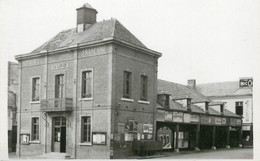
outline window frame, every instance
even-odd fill
[[[81,119],[81,143],[86,143],[91,144],[92,142],[92,117],[90,116],[82,116]],[[87,131],[88,129],[88,128],[90,129],[89,134],[89,136],[86,136],[88,138],[89,137],[89,140],[83,140],[85,139],[85,132],[84,134],[85,130],[85,126],[84,125],[88,126],[87,127]],[[89,118],[90,122],[91,123],[86,122],[85,124],[84,120],[86,117],[86,119]],[[88,127],[89,125],[90,127]]]
[[[124,71],[123,74],[123,98],[125,98],[130,99],[132,94],[132,72],[128,71]],[[130,76],[129,77],[129,78],[126,77]],[[127,89],[128,86],[128,91]]]
[[[88,99],[93,98],[93,70],[91,69],[86,69],[88,70],[83,70],[81,73],[81,98],[85,99],[83,98]],[[88,83],[87,82],[88,79],[90,79],[90,96],[87,96],[87,92],[88,93],[86,89]],[[87,78],[87,74],[85,73],[90,73],[89,76],[91,77]],[[84,76],[85,74],[85,78],[84,80]],[[85,95],[84,93],[85,90]]]
[[[31,141],[39,141],[40,139],[40,121],[39,117],[32,117],[31,120]],[[38,126],[38,129],[35,134],[35,127],[33,126]],[[38,124],[34,123],[34,120],[38,120]],[[37,133],[38,130],[38,135]],[[36,135],[36,139],[35,137]]]
[[[243,101],[236,101],[235,104],[235,114],[238,115],[243,116],[244,112],[243,109],[244,111]],[[242,112],[240,113],[242,114],[238,114],[238,111]],[[239,110],[237,109],[240,108]]]
[[[54,80],[55,78],[54,82],[55,82],[54,86],[55,84],[54,95],[55,99],[64,98],[65,98],[65,85],[66,87],[65,83],[66,85],[65,78],[65,74],[63,73],[58,73],[60,74],[56,74]],[[61,84],[58,85],[57,83],[57,79],[59,76],[63,76],[62,92],[62,98],[59,94],[59,97],[57,97],[57,89],[60,91]]]
[[[140,78],[140,100],[143,101],[148,101],[148,76],[146,75],[141,75]]]
[[[30,78],[31,82],[30,80],[31,84],[31,88],[30,92],[31,94],[30,99],[32,103],[39,102],[40,102],[40,98],[41,88],[41,77],[39,76],[34,76]],[[34,86],[35,88],[34,84],[34,80],[37,79],[39,79],[38,90],[38,99],[33,98],[35,97]]]

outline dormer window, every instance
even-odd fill
[[[159,94],[157,97],[157,102],[164,107],[165,107],[169,108],[169,104],[170,106],[169,101],[170,100],[169,97],[171,95],[168,94]]]

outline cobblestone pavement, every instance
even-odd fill
[[[142,156],[144,157],[138,156],[134,156],[127,158],[130,159],[253,159],[253,148],[244,148],[240,149],[219,149],[212,151],[214,150],[205,150],[197,152],[191,151],[182,151],[178,153],[174,152],[163,152],[160,154],[153,155],[149,156]],[[55,153],[48,153],[50,154],[40,155],[38,156],[24,157],[21,159],[63,159],[65,158],[65,154]],[[18,159],[15,153],[8,154],[10,159]]]
[[[165,155],[159,158],[162,159],[253,159],[253,148],[244,148],[240,149],[222,149],[206,151],[194,152],[181,152],[178,154],[171,152],[163,152],[163,155]],[[157,158],[152,158],[155,159],[159,159]]]

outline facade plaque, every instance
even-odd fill
[[[173,112],[173,122],[183,122],[183,113],[181,112]]]
[[[51,70],[56,70],[61,69],[68,68],[68,62],[64,63],[62,63],[51,65]]]

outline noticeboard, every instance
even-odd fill
[[[173,120],[171,121],[176,122],[183,122],[183,113],[181,112],[173,112]]]
[[[92,144],[95,145],[106,145],[106,133],[104,132],[93,132],[92,135]]]

